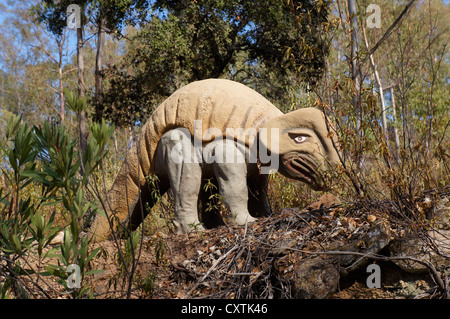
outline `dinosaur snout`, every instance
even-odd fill
[[[297,154],[282,158],[279,172],[285,176],[292,179],[299,180],[309,185],[313,190],[320,191],[326,191],[330,189],[328,174],[330,167],[323,161],[319,161],[308,155],[304,154]]]
[[[304,154],[298,154],[282,158],[281,162],[280,173],[290,178],[294,179],[299,180],[306,183],[311,186],[318,184],[317,181],[321,179],[318,176],[318,168],[319,166],[315,160],[309,156]]]

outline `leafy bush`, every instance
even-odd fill
[[[37,291],[49,298],[48,294],[40,287],[39,280],[32,280],[30,286],[20,276],[24,274],[28,276],[34,275],[40,278],[44,276],[53,276],[63,287],[64,293],[69,293],[74,297],[86,297],[90,289],[89,285],[83,284],[85,276],[99,271],[90,269],[90,263],[100,248],[90,251],[89,243],[90,239],[82,232],[85,221],[95,214],[103,212],[95,201],[88,201],[85,191],[90,176],[100,164],[106,154],[106,145],[113,132],[113,127],[108,127],[105,122],[92,124],[90,128],[90,137],[86,150],[82,155],[77,146],[78,139],[72,137],[67,128],[45,120],[42,126],[31,128],[18,117],[13,116],[8,120],[0,155],[6,161],[1,169],[6,182],[0,189],[0,266],[1,272],[8,275],[4,278],[0,278],[0,297],[15,297],[20,298],[37,297]],[[68,268],[75,264],[81,278],[76,278],[77,286],[70,285]],[[50,243],[61,230],[64,235],[59,247],[51,249]],[[42,258],[56,258],[56,264],[46,264],[42,270]],[[39,196],[27,195],[29,188],[40,189]],[[37,258],[37,269],[28,266]],[[46,213],[45,207],[53,208],[51,214]],[[57,216],[62,220],[58,223],[54,222]],[[75,109],[84,105],[71,105]],[[76,100],[72,103],[81,103]]]

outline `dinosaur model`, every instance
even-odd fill
[[[173,193],[175,210],[173,222],[177,233],[187,233],[200,226],[199,214],[203,225],[208,228],[224,222],[219,217],[204,212],[208,197],[202,190],[206,180],[211,179],[217,186],[224,203],[230,211],[232,219],[239,225],[254,221],[256,217],[267,216],[271,213],[267,198],[268,173],[277,171],[288,177],[305,182],[314,189],[323,189],[324,185],[321,172],[329,165],[339,161],[323,112],[314,108],[304,108],[284,114],[260,94],[244,85],[233,81],[220,79],[209,79],[191,83],[177,90],[156,109],[143,127],[137,141],[129,151],[107,197],[107,213],[112,219],[100,214],[96,216],[89,230],[97,241],[106,239],[119,224],[134,230],[146,216],[145,202],[151,207],[154,203],[153,191],[156,186],[162,196],[170,187]],[[145,178],[150,175],[157,176],[157,183],[151,183]]]

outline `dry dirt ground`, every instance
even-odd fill
[[[241,272],[243,278],[242,282],[234,283],[235,279],[239,273],[228,272],[224,275],[213,267],[215,261],[226,252],[219,252],[218,245],[227,241],[231,236],[235,236],[230,229],[221,229],[220,233],[185,236],[169,236],[164,239],[166,250],[163,259],[156,263],[156,256],[152,246],[147,249],[143,249],[137,265],[136,276],[141,280],[150,274],[155,274],[153,291],[146,293],[141,289],[134,287],[130,298],[236,298],[236,292],[240,283],[247,294],[241,293],[240,297],[260,298],[263,294],[258,294],[262,288],[258,286],[257,278],[261,271],[258,267],[252,265],[253,269],[249,272]],[[435,292],[435,284],[429,274],[425,273],[417,274],[409,274],[391,262],[378,261],[381,269],[381,288],[368,288],[366,281],[370,274],[366,272],[365,267],[339,278],[339,282],[331,284],[330,293],[325,294],[326,298],[339,299],[364,299],[409,298],[419,297],[428,298]],[[120,272],[115,253],[117,250],[112,242],[106,242],[101,245],[107,253],[96,261],[96,267],[105,271],[92,279],[97,298],[122,298],[126,296],[126,287],[119,284],[115,287],[112,278]],[[273,288],[272,296],[263,296],[276,298],[285,297],[296,298],[289,290],[290,296],[283,292],[283,288],[273,283],[268,285],[266,280],[261,280],[261,284]],[[233,252],[219,262],[230,264],[234,262],[233,257],[237,253]],[[234,265],[234,269],[243,269],[246,261],[242,259],[241,264]],[[211,278],[198,283],[207,273]],[[249,294],[249,286],[256,291]],[[155,240],[145,238],[144,243]],[[322,297],[314,295],[310,298]],[[231,282],[226,284],[227,279]]]
[[[168,235],[160,234],[144,238],[136,268],[134,289],[130,296],[154,298],[343,298],[347,299],[364,298],[440,298],[446,294],[436,281],[441,277],[444,282],[445,289],[449,289],[446,276],[450,268],[449,231],[450,203],[449,196],[435,196],[431,204],[428,196],[417,201],[416,207],[436,223],[434,230],[442,236],[429,238],[430,230],[413,229],[411,224],[401,222],[402,218],[393,216],[393,209],[389,203],[377,202],[344,206],[336,203],[334,198],[326,196],[301,211],[297,209],[284,209],[274,217],[261,219],[247,227],[225,226],[201,232],[194,232],[189,235]],[[96,267],[106,269],[104,273],[96,275],[93,282],[98,298],[124,297],[126,287],[112,280],[120,272],[116,246],[112,241],[102,243],[103,253],[96,261]],[[372,272],[367,272],[367,266],[375,262],[379,267],[379,289],[367,281]],[[151,291],[144,292],[143,285],[150,278]],[[404,257],[420,261],[415,262]],[[369,255],[373,258],[363,258]]]
[[[91,269],[103,269],[102,273],[88,276],[82,283],[88,285],[93,298],[321,298],[345,299],[428,298],[448,297],[449,282],[447,278],[450,268],[450,249],[449,232],[450,200],[448,194],[433,196],[431,205],[426,197],[419,200],[417,206],[436,225],[432,230],[439,233],[441,237],[431,236],[431,231],[403,221],[395,212],[391,204],[384,202],[342,205],[327,197],[303,210],[293,209],[284,209],[275,216],[260,219],[256,222],[245,227],[226,226],[187,235],[168,235],[160,233],[144,237],[135,254],[134,265],[130,263],[125,271],[121,259],[134,260],[123,251],[124,241],[105,241],[92,247],[101,247],[99,254],[92,262]],[[69,298],[71,295],[61,294],[63,287],[56,282],[49,281],[40,285],[48,294],[42,298]],[[378,266],[378,273],[367,270],[372,263]],[[121,247],[120,254],[117,245]]]

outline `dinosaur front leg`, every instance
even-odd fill
[[[175,212],[173,222],[177,233],[188,233],[193,230],[203,229],[198,218],[197,202],[201,184],[202,173],[199,161],[195,159],[194,147],[192,143],[190,133],[177,129],[165,133],[162,137],[156,153],[156,163],[155,170],[160,174],[167,175],[174,197]]]
[[[214,141],[208,144],[203,153],[204,161],[213,165],[215,175],[219,185],[219,191],[223,198],[224,203],[230,211],[233,219],[239,225],[243,225],[248,222],[252,222],[257,220],[249,214],[247,206],[248,201],[247,178],[247,164],[245,160],[245,153],[241,148],[237,147],[234,141],[226,139]]]

